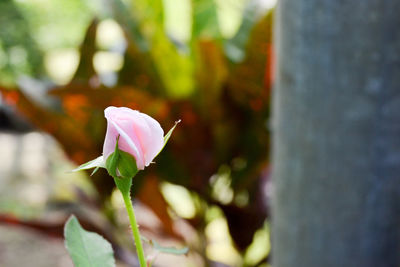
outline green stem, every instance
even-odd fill
[[[140,233],[138,227],[135,216],[134,211],[130,197],[130,196],[129,192],[128,194],[123,194],[123,198],[125,203],[126,209],[128,213],[129,218],[132,229],[133,236],[136,247],[137,253],[141,267],[147,267],[144,252],[141,241]]]
[[[134,240],[137,252],[137,254],[140,264],[141,267],[145,267],[147,266],[145,258],[144,251],[142,246],[140,234],[135,216],[133,207],[130,196],[130,190],[132,183],[132,178],[120,178],[114,177],[114,180],[118,188],[122,194],[128,215],[132,230]]]

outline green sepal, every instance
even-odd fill
[[[98,171],[100,167],[96,167],[92,172],[90,175],[91,176],[92,176]]]
[[[164,137],[164,144],[163,148],[165,146],[172,134],[177,125],[182,121],[180,120],[179,120],[175,122],[175,124]]]
[[[126,152],[121,150],[118,147],[119,137],[118,135],[116,142],[115,151],[107,158],[106,163],[106,168],[111,176],[115,178],[115,177],[120,178],[131,178],[136,175],[138,171],[136,161],[134,157],[130,154]]]
[[[83,170],[95,168],[91,175],[92,175],[100,168],[105,168],[106,166],[105,167],[103,156],[99,156],[99,157],[95,159],[85,163],[74,169],[70,172],[75,172]]]
[[[164,137],[164,143],[162,149],[158,152],[157,157],[158,155],[164,148],[171,136],[173,132],[176,127],[181,121],[182,120],[179,120],[175,122],[175,124],[168,132]]]
[[[121,175],[121,177],[126,178],[130,178],[134,177],[137,173],[138,171],[136,161],[134,157],[130,154],[124,151],[119,150],[120,157],[119,158],[118,169]]]
[[[106,168],[111,177],[118,177],[117,172],[119,156],[118,141],[118,139],[117,138],[116,148],[114,152],[108,156],[107,160],[106,161]]]
[[[113,177],[117,188],[121,191],[122,195],[130,195],[130,191],[132,184],[132,178],[123,178]]]

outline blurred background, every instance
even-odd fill
[[[154,266],[267,266],[270,248],[268,209],[269,167],[269,106],[273,59],[271,39],[272,11],[276,3],[271,0],[1,0],[0,8],[0,266],[73,266],[63,245],[63,225],[70,214],[75,214],[85,229],[100,233],[113,244],[119,266],[135,266],[135,255],[121,196],[115,190],[113,181],[103,169],[92,176],[88,173],[68,173],[73,167],[100,156],[106,127],[103,111],[106,106],[126,106],[149,114],[160,122],[166,133],[178,119],[182,120],[166,147],[151,166],[135,177],[133,189],[134,201],[142,234],[167,246],[189,246],[190,252],[185,256],[155,255],[149,246],[146,254],[156,257]]]

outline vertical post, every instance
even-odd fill
[[[275,36],[277,52],[276,87],[274,91],[273,106],[273,173],[274,191],[272,205],[272,259],[274,267],[369,266],[400,266],[400,0],[344,0],[340,1],[324,0],[280,0],[277,7]]]

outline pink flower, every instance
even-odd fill
[[[120,150],[124,151],[132,155],[136,159],[137,169],[142,170],[152,162],[164,146],[164,132],[159,123],[151,117],[138,111],[123,107],[115,107],[111,106],[105,109],[105,117],[107,120],[107,131],[103,148],[103,156],[105,161],[114,152],[117,138],[119,136],[118,146]]]

